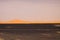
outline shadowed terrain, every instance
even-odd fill
[[[60,40],[60,26],[53,24],[55,25],[51,24],[0,24],[0,40]]]

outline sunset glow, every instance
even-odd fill
[[[38,0],[34,0],[36,1],[32,0],[9,0],[3,1],[5,0],[0,0],[0,23],[60,23],[60,0],[42,0],[44,1],[40,0],[41,1]]]

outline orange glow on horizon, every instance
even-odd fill
[[[14,23],[12,24],[19,23],[26,23],[24,24],[29,23],[60,23],[60,21],[56,20],[52,21],[30,21],[18,20],[11,20],[9,21],[3,21],[5,22],[1,21],[0,20],[0,24],[10,24]]]

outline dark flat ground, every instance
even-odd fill
[[[0,40],[60,40],[60,27],[56,27],[53,25],[0,25]]]
[[[0,39],[3,40],[1,39],[8,40],[60,40],[60,32],[58,31],[18,31],[14,30],[16,31],[8,30],[10,31],[6,31],[2,32],[4,31],[0,32]]]

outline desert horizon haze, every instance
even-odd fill
[[[12,21],[10,21],[11,19],[15,24],[16,22],[19,23],[17,22],[21,23],[19,22],[28,23],[60,23],[60,0],[0,0],[0,23],[7,23]],[[14,20],[15,21],[13,21],[13,20]],[[26,21],[25,22],[25,20],[26,20]]]

